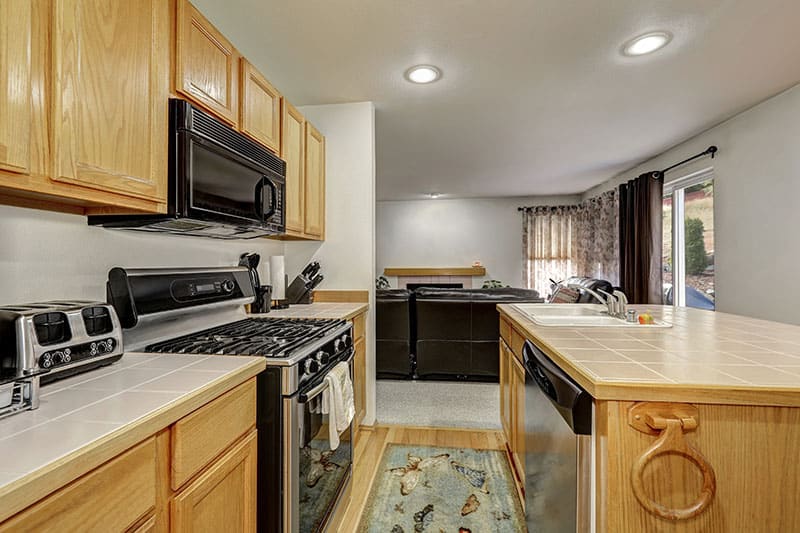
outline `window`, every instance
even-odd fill
[[[712,169],[706,169],[665,185],[662,208],[663,218],[663,270],[664,304],[715,310],[714,247],[714,183]]]

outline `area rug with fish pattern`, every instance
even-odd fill
[[[515,488],[511,471],[504,452],[498,451],[388,444],[378,469],[359,529],[363,533],[454,533],[525,532],[525,519]]]

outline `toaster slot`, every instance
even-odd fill
[[[66,314],[61,312],[50,312],[48,313],[42,313],[38,314],[33,317],[33,323],[38,343],[43,346],[53,345],[66,342],[70,340],[72,335],[70,330],[68,318]]]

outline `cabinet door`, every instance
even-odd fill
[[[507,442],[511,444],[510,433],[510,378],[508,352],[505,342],[501,340],[499,346],[499,369],[500,391],[500,415],[502,428]]]
[[[325,208],[325,140],[321,133],[308,122],[306,122],[306,143],[305,166],[306,176],[304,206],[304,232],[309,236],[321,240],[324,236]]]
[[[221,119],[235,126],[238,122],[238,109],[239,53],[227,39],[187,0],[178,0],[176,42],[175,90],[214,113]]]
[[[3,74],[0,78],[0,169],[18,173],[29,173],[31,165],[31,103],[32,59],[31,48],[32,26],[32,6],[30,0],[3,0],[0,4],[0,70]]]
[[[284,100],[282,117],[281,156],[286,161],[285,210],[285,225],[288,233],[302,234],[304,229],[304,207],[305,167],[304,163],[305,151],[305,133],[304,128],[305,120],[302,114],[286,100]]]
[[[241,102],[240,125],[241,131],[274,152],[279,153],[281,145],[280,141],[281,131],[281,104],[282,98],[279,92],[246,59],[241,58]]]
[[[160,0],[143,0],[135,2],[109,2],[105,0],[55,0],[52,37],[54,64],[53,124],[55,180],[149,200],[166,201],[167,170],[169,66],[169,11],[167,3]]]
[[[42,500],[0,525],[0,533],[18,532],[59,533],[67,531],[94,532],[126,531],[155,509],[157,480],[156,475],[157,450],[154,438],[150,438]]]
[[[360,423],[364,417],[366,408],[365,395],[366,397],[366,345],[364,337],[356,340],[354,347],[355,351],[354,364],[354,386],[355,418]]]
[[[523,366],[515,356],[511,353],[510,358],[512,363],[511,367],[512,373],[511,401],[512,407],[512,427],[511,431],[512,437],[512,455],[521,478],[525,480],[524,473],[525,451],[525,415],[524,411],[525,401],[525,372]]]
[[[256,472],[257,434],[254,430],[242,441],[237,444],[207,469],[172,501],[172,531],[178,533],[214,533],[222,531],[255,531],[256,507]]]

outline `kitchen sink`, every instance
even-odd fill
[[[537,325],[555,327],[611,327],[634,328],[664,328],[673,327],[669,323],[658,320],[653,324],[642,325],[637,322],[633,323],[609,315],[606,306],[595,304],[526,304],[511,304],[514,308],[525,315]]]

